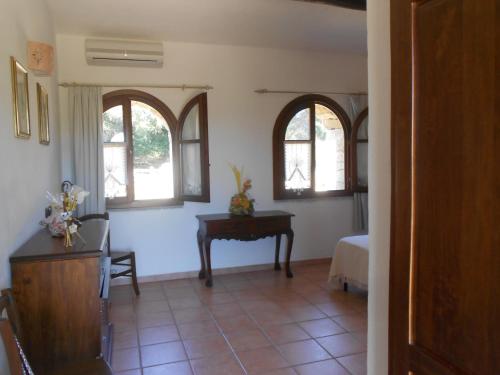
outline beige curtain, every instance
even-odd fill
[[[361,95],[353,95],[349,97],[349,103],[347,111],[352,123],[353,123],[358,116],[368,105],[368,96],[364,94],[359,94]]]
[[[77,211],[80,216],[91,213],[103,213],[105,209],[104,182],[103,149],[102,122],[102,89],[99,87],[84,87],[77,86],[69,88],[69,119],[73,132],[73,166],[74,184],[80,186],[91,193]]]
[[[354,230],[357,232],[368,232],[368,193],[359,193],[357,192],[353,194],[354,204]]]

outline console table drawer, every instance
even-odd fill
[[[257,235],[269,233],[285,232],[290,226],[290,218],[251,219],[237,221],[222,221],[209,223],[207,227],[207,234],[211,235],[220,234],[238,234],[242,235],[249,234]]]
[[[245,234],[254,233],[256,228],[254,220],[246,220],[244,221],[227,221],[213,222],[208,224],[207,229],[207,234],[234,234],[238,233],[241,234]]]
[[[277,219],[263,219],[256,221],[256,232],[260,234],[265,233],[274,233],[285,232],[290,226],[290,222],[289,218],[279,218]]]

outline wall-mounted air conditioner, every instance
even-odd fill
[[[105,39],[87,39],[85,43],[85,52],[88,65],[126,66],[154,67],[159,68],[163,66],[163,44],[160,42],[149,42],[125,40]]]

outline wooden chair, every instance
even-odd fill
[[[0,335],[3,341],[5,348],[9,367],[11,375],[22,375],[29,372],[29,364],[21,349],[22,335],[19,318],[13,297],[10,289],[5,289],[1,291],[0,302]],[[113,375],[112,371],[107,363],[101,358],[96,358],[83,361],[79,361],[50,372],[50,375]],[[8,319],[2,318],[4,310],[6,310]]]
[[[12,375],[22,375],[24,368],[21,358],[20,353],[16,339],[21,340],[21,334],[19,320],[12,295],[10,290],[2,290],[2,294],[0,297],[0,335],[3,341],[8,362],[10,373]],[[9,319],[2,318],[4,311],[7,311],[7,316]]]
[[[0,317],[0,337],[2,338],[4,345],[8,363],[10,372],[11,375],[23,375],[23,366],[20,355],[12,328],[10,322],[6,319]]]
[[[107,246],[107,251],[108,255],[111,259],[111,266],[115,265],[126,268],[122,271],[113,273],[113,269],[111,275],[111,280],[119,277],[130,277],[132,280],[132,284],[136,295],[139,295],[140,293],[138,285],[136,271],[136,267],[135,252],[130,250],[131,251],[111,251],[110,238],[110,231],[108,231]],[[109,214],[110,213],[106,212],[102,214],[92,214],[84,215],[78,219],[82,222],[89,220],[96,219],[109,220]]]

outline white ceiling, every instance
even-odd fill
[[[105,37],[130,38],[237,45],[256,46],[277,48],[331,51],[366,54],[366,12],[346,9],[327,5],[288,0],[80,0],[46,0],[51,10],[57,33]]]

